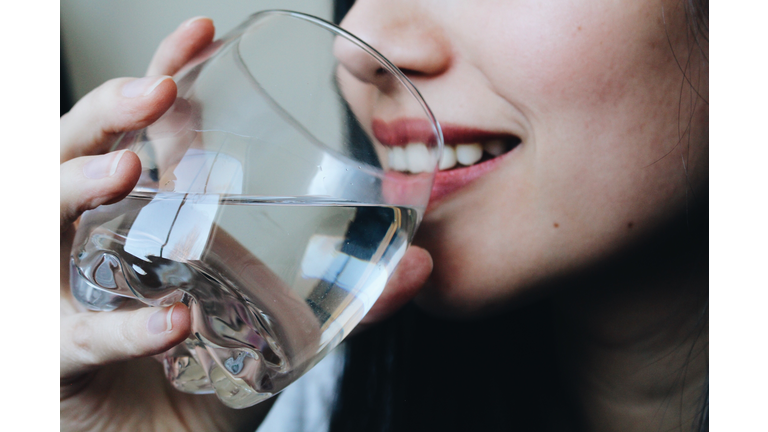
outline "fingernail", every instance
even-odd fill
[[[148,330],[150,334],[158,334],[170,332],[173,329],[172,318],[173,311],[176,306],[175,304],[168,309],[163,309],[158,311],[151,315],[148,324]]]
[[[110,153],[96,157],[86,164],[83,168],[83,173],[87,179],[99,179],[111,176],[115,173],[121,159],[127,150],[122,150],[120,151]]]
[[[186,28],[192,25],[194,22],[205,19],[206,20],[211,20],[211,19],[205,16],[197,16],[192,18],[191,18],[183,23],[182,25],[185,29]]]
[[[147,96],[153,92],[158,85],[167,79],[173,79],[169,76],[151,76],[133,80],[125,84],[122,89],[122,94],[124,97],[133,98],[141,96]]]

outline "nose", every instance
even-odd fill
[[[451,50],[442,28],[431,20],[429,14],[424,13],[415,0],[357,0],[342,22],[340,26],[358,37],[373,47],[404,72],[411,79],[442,74],[448,69],[451,61]],[[362,59],[363,53],[358,50],[341,50],[337,53],[341,62],[347,66],[354,65],[354,74],[360,78],[364,74],[369,82],[374,80],[379,65]]]

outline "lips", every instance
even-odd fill
[[[441,124],[445,145],[439,164],[440,171],[436,174],[430,197],[430,207],[449,195],[496,168],[509,152],[520,144],[520,139],[512,134],[448,124]],[[436,136],[429,122],[418,119],[401,119],[389,122],[373,119],[372,130],[377,140],[387,147],[390,168],[397,171],[416,173],[432,171],[434,166],[428,150],[436,141]]]

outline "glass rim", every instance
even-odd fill
[[[250,20],[254,23],[261,18],[273,15],[276,16],[286,16],[309,22],[317,25],[350,41],[373,57],[383,66],[398,79],[398,80],[418,102],[426,115],[431,125],[436,138],[437,150],[437,159],[441,159],[444,146],[444,139],[441,127],[439,122],[419,91],[406,75],[396,66],[374,48],[351,33],[333,23],[318,17],[300,12],[281,9],[270,9],[257,12],[250,16]]]

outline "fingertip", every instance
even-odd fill
[[[205,35],[209,33],[212,40],[215,31],[215,27],[212,19],[208,17],[204,16],[198,16],[189,19],[182,23],[179,27],[180,30],[185,31],[193,31],[200,34],[201,36]]]
[[[116,172],[119,173],[123,170],[130,170],[134,171],[138,169],[140,172],[141,162],[137,154],[130,150],[126,149],[121,159]]]
[[[106,82],[79,100],[66,116],[61,119],[61,163],[67,162],[79,156],[103,153],[112,145],[120,133],[141,129],[148,126],[162,116],[176,101],[177,87],[172,77],[165,75],[158,75],[144,78],[116,78]]]
[[[116,362],[160,354],[174,347],[186,339],[190,332],[190,317],[188,308],[179,302],[169,307],[157,308],[142,308],[135,310],[122,310],[106,313],[83,313],[62,318],[60,338],[61,354],[61,377],[70,376],[90,370],[95,367]]]
[[[140,178],[141,172],[141,162],[138,156],[133,152],[129,150],[121,150],[122,154],[119,159],[114,173],[110,178],[111,181],[103,185],[108,189],[103,191],[108,199],[102,204],[111,204],[119,201],[126,197],[135,186]]]
[[[146,92],[145,96],[151,96],[151,100],[162,103],[172,102],[175,100],[177,92],[177,86],[173,78],[168,75],[161,75],[156,77],[158,81]]]
[[[214,51],[212,47],[215,34],[215,27],[212,20],[207,17],[201,16],[189,20],[180,26],[180,34],[172,36],[172,39],[177,46],[176,52],[168,56],[169,64],[175,73],[179,73],[186,70],[194,65],[198,64],[206,58]]]
[[[89,120],[89,127],[97,126],[96,134],[91,141],[102,144],[112,141],[107,137],[114,137],[118,134],[126,131],[137,130],[148,126],[159,118],[172,106],[176,99],[177,87],[172,77],[167,75],[156,75],[142,78],[118,78],[108,81],[79,101],[71,111],[82,110],[80,117]],[[81,151],[80,155],[90,153]]]
[[[174,75],[185,65],[198,59],[203,52],[211,45],[215,35],[215,28],[212,20],[208,17],[200,16],[188,20],[182,23],[175,31],[165,38],[158,48],[147,70],[147,75],[160,74]]]
[[[166,350],[182,342],[189,337],[191,330],[191,319],[189,309],[183,303],[177,303],[172,305],[168,315],[168,319],[172,329],[166,334],[167,338],[166,345],[162,350]]]
[[[178,344],[189,336],[191,329],[191,322],[189,310],[183,303],[176,303],[171,306],[152,311],[146,322],[147,331],[154,341],[151,348],[152,353],[161,352],[170,348]]]
[[[430,253],[423,248],[416,246],[411,246],[403,258],[408,262],[409,260],[414,268],[419,268],[422,273],[422,276],[428,277],[432,270],[434,263]]]
[[[423,248],[411,246],[406,252],[396,270],[379,298],[361,322],[364,324],[376,322],[385,319],[403,306],[417,295],[421,288],[426,282],[432,270],[433,264],[431,255]]]
[[[202,16],[191,19],[181,26],[183,34],[180,45],[184,46],[183,50],[186,51],[186,56],[188,60],[192,60],[199,52],[211,44],[215,35],[215,27],[212,19]]]
[[[163,96],[171,96],[171,100],[174,100],[176,96],[177,88],[176,84],[172,76],[166,75],[158,76],[158,82],[154,86],[154,90],[147,93],[150,95],[158,97],[163,98]]]
[[[97,207],[104,204],[113,204],[128,195],[140,178],[141,172],[141,162],[136,154],[128,150],[122,150],[98,156],[89,156],[78,158],[68,161],[61,165],[60,182],[61,222],[63,226],[71,222],[83,212]]]
[[[173,78],[167,75],[158,85],[153,95],[152,101],[155,103],[155,111],[162,115],[172,106],[176,99],[178,90],[177,85]],[[159,116],[153,119],[150,123],[159,118]]]
[[[129,329],[124,331],[121,339],[123,343],[117,346],[113,346],[113,351],[107,357],[109,362],[160,354],[179,344],[189,336],[190,328],[189,311],[183,304],[177,303],[167,307],[161,307],[141,308],[135,311],[126,312],[132,317],[124,321]],[[110,315],[116,315],[113,311]]]
[[[172,77],[165,75],[158,75],[154,76],[148,76],[141,78],[129,78],[122,80],[120,89],[122,97],[130,99],[141,98],[154,95],[157,88],[161,86],[165,81],[172,80]]]
[[[123,89],[123,95],[126,100],[127,115],[130,120],[128,121],[129,125],[122,126],[124,130],[134,130],[146,127],[158,119],[172,106],[176,99],[177,93],[177,85],[171,76],[164,75],[141,78],[134,82],[146,80],[147,85],[139,97],[126,97],[124,88],[134,83],[132,82],[127,83]]]
[[[173,332],[185,338],[188,336],[191,330],[191,319],[190,312],[187,306],[182,303],[177,303],[172,306],[173,310],[170,313],[170,318],[172,325]]]
[[[433,267],[433,261],[431,256],[425,249],[415,246],[411,246],[404,256],[396,272],[397,282],[405,287],[415,295],[416,291],[424,285],[432,271]]]

